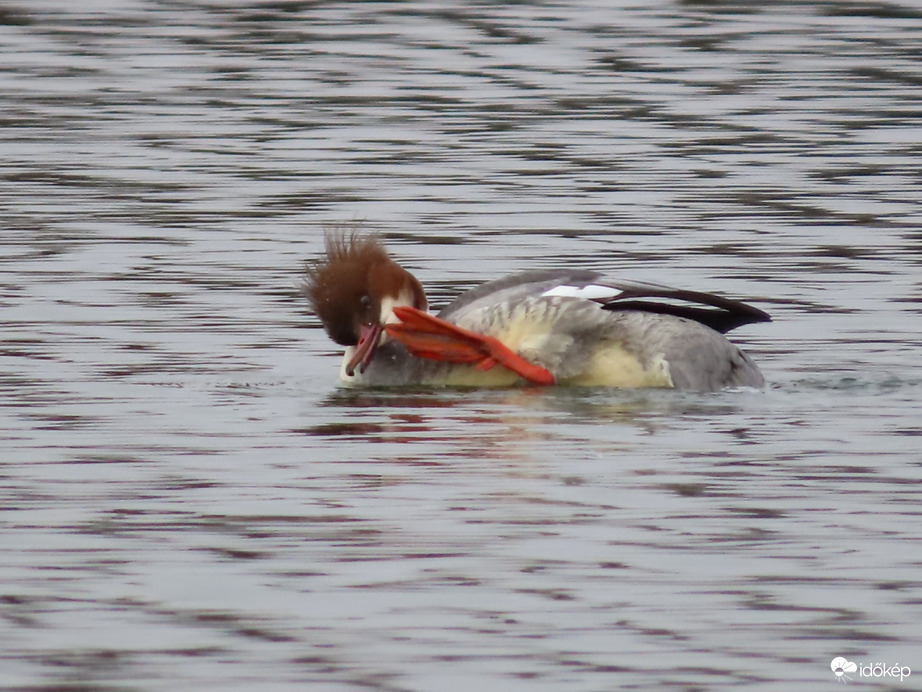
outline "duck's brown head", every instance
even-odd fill
[[[392,260],[378,237],[353,234],[326,234],[326,256],[308,267],[305,288],[305,292],[328,335],[337,343],[354,349],[345,364],[346,375],[352,376],[357,366],[362,372],[373,358],[377,348],[385,337],[384,325],[398,321],[393,312],[394,306],[407,305],[426,311],[427,300],[421,284],[415,277]]]

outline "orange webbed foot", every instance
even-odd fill
[[[555,383],[554,375],[546,369],[530,363],[507,347],[496,338],[467,330],[430,314],[409,306],[394,307],[394,313],[402,322],[386,325],[385,329],[389,335],[404,344],[413,356],[452,363],[476,364],[477,370],[486,371],[499,364],[517,374],[529,382],[542,385],[551,385]]]

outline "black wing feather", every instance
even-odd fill
[[[745,303],[708,293],[678,289],[651,283],[614,281],[604,283],[623,291],[618,297],[605,302],[604,308],[608,310],[634,310],[673,315],[697,321],[721,333],[726,333],[736,328],[747,324],[772,321],[766,312]],[[694,304],[711,306],[706,308],[651,300],[646,298],[656,298],[676,300]]]

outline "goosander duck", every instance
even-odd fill
[[[657,284],[608,278],[589,270],[550,270],[526,271],[483,284],[460,295],[436,316],[429,313],[426,294],[419,280],[391,259],[378,236],[326,234],[326,256],[308,267],[304,291],[329,337],[346,348],[340,376],[348,384],[371,386],[419,385],[506,386],[517,384],[626,387],[668,387],[685,390],[711,391],[729,387],[762,387],[765,379],[751,358],[725,338],[723,334],[744,324],[771,321],[768,314],[744,303],[705,293],[675,289]]]

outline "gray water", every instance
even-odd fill
[[[0,223],[2,338],[0,345],[0,688],[13,691],[317,690],[598,692],[616,689],[835,690],[832,658],[911,667],[910,678],[849,676],[858,688],[917,690],[922,672],[922,307],[922,8],[913,2],[548,2],[518,3],[99,0],[14,0],[0,4]],[[436,306],[477,282],[529,267],[585,267],[743,298],[772,313],[775,323],[742,328],[734,338],[760,363],[771,385],[763,392],[497,391],[344,391],[336,385],[340,356],[296,291],[303,261],[319,255],[324,226],[357,222],[386,236],[394,255],[426,283]]]

